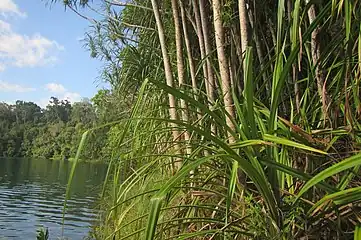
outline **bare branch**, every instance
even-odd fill
[[[130,3],[122,2],[117,0],[113,0],[109,1],[110,0],[105,0],[106,3],[117,6],[128,6],[135,7],[151,11],[154,11],[152,10],[154,9],[150,8],[143,6]]]
[[[79,16],[84,19],[94,24],[95,24],[99,23],[94,19],[89,17],[82,14],[73,7],[72,6],[68,4],[67,7],[68,7]]]
[[[132,24],[122,21],[118,20],[118,19],[113,17],[110,15],[108,15],[104,14],[93,8],[89,5],[87,5],[91,10],[100,15],[106,18],[110,18],[112,20],[124,25],[128,27],[135,28],[137,28],[147,30],[155,31],[155,29],[153,28],[143,26],[139,25]]]
[[[140,25],[136,25],[132,24],[122,21],[120,23],[128,27],[136,28],[140,28],[141,29],[155,31],[155,30],[154,28],[146,27]]]

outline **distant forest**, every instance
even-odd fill
[[[100,90],[96,96],[91,100],[87,99],[72,104],[66,100],[60,100],[55,97],[51,97],[48,105],[43,109],[35,103],[18,100],[15,104],[0,103],[0,157],[34,157],[55,158],[74,157],[81,137],[85,130],[90,129],[106,120],[102,111],[102,100],[109,94],[109,90]],[[88,142],[88,146],[83,153],[83,158],[90,159],[99,159],[103,150],[106,146],[107,128],[103,128],[100,135],[95,137],[96,131]]]

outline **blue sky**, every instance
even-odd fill
[[[90,23],[78,16],[70,10],[65,11],[60,0],[58,4],[46,5],[47,0],[0,0],[0,102],[13,103],[17,100],[33,101],[44,107],[51,96],[78,102],[83,97],[92,97],[98,89],[104,87],[100,82],[98,76],[101,69],[101,62],[91,58],[80,40],[88,28]]]

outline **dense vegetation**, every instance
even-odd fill
[[[98,5],[86,0],[69,0],[62,3],[91,22],[92,28],[86,35],[91,56],[102,59],[105,63],[103,77],[112,87],[111,97],[116,100],[107,108],[109,113],[119,112],[108,126],[108,153],[110,165],[103,193],[105,215],[102,224],[95,229],[94,235],[99,239],[350,239],[359,234],[360,213],[360,131],[361,21],[360,2],[356,0],[279,0],[275,1],[219,0],[136,0],[132,1],[104,0],[99,11],[95,9]],[[92,19],[79,13],[81,6],[98,12],[100,19]],[[92,131],[84,135],[84,140]]]
[[[62,100],[52,97],[48,105],[43,109],[33,102],[16,101],[14,105],[4,103],[0,103],[0,157],[34,157],[55,158],[62,159],[66,157],[74,156],[81,137],[84,131],[101,123],[101,116],[97,113],[97,109],[101,109],[86,99],[82,101],[71,104],[66,100]],[[98,132],[100,136],[91,140],[91,146],[83,152],[83,157],[87,159],[94,159],[98,160],[105,145],[102,140],[107,139],[103,132]],[[101,90],[94,99],[100,98],[101,94],[105,95],[107,91]]]

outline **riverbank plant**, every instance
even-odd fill
[[[47,228],[40,228],[38,229],[37,230],[37,235],[36,239],[39,240],[48,240],[49,238],[49,232]]]
[[[104,59],[104,79],[111,83],[113,95],[129,104],[122,118],[109,124],[109,168],[102,195],[104,212],[101,225],[97,226],[93,236],[99,239],[350,239],[358,237],[360,217],[359,210],[360,191],[359,166],[361,162],[359,117],[361,109],[360,101],[361,45],[359,1],[303,1],[299,0],[257,1],[232,0],[146,1],[142,0],[122,2],[104,1],[102,10],[96,10],[93,3],[86,1],[65,1],[66,6],[79,14],[82,6],[99,13],[100,19],[89,19],[93,26],[87,37],[87,43],[92,56]],[[107,109],[110,113],[116,104]]]

